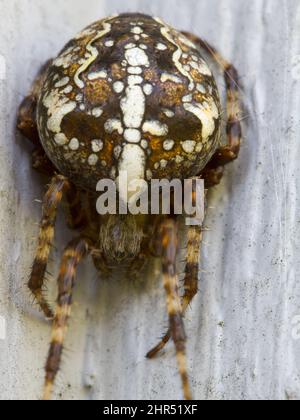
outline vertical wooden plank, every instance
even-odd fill
[[[203,399],[300,399],[299,363],[300,357],[299,317],[300,313],[299,258],[299,143],[300,37],[299,33],[300,9],[297,0],[254,0],[246,3],[230,0],[203,2],[195,0],[133,0],[125,6],[120,0],[82,2],[78,0],[55,0],[48,2],[37,0],[10,1],[0,0],[3,25],[0,38],[0,53],[6,65],[0,62],[0,200],[0,325],[5,320],[5,335],[0,334],[0,398],[38,398],[42,383],[44,362],[49,338],[49,326],[37,317],[29,302],[25,285],[33,253],[40,210],[34,199],[41,197],[42,185],[40,178],[31,171],[28,156],[29,148],[15,132],[15,114],[17,105],[27,90],[38,66],[57,51],[81,27],[107,14],[124,11],[139,11],[160,16],[178,28],[193,31],[213,43],[239,69],[244,87],[244,100],[247,106],[245,120],[245,139],[240,159],[228,169],[223,184],[210,194],[210,211],[207,222],[211,230],[205,234],[199,295],[188,314],[186,323],[189,340],[189,362],[195,397]],[[146,361],[144,356],[166,325],[164,294],[156,267],[152,264],[146,279],[138,285],[129,283],[120,276],[109,283],[101,281],[88,262],[81,272],[63,367],[57,386],[57,398],[94,399],[112,398],[119,399],[181,399],[180,381],[177,375],[173,347],[169,345],[163,357],[154,361]],[[66,239],[62,220],[59,226],[57,259]],[[50,270],[55,274],[57,266],[55,262]],[[55,296],[51,287],[49,297]]]

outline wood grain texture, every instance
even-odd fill
[[[125,6],[122,0],[54,0],[47,2],[40,0],[0,0],[1,31],[0,38],[0,188],[0,326],[6,323],[6,338],[2,327],[0,334],[0,399],[38,399],[41,394],[50,329],[32,305],[25,285],[33,258],[41,209],[34,200],[42,197],[42,179],[30,169],[30,147],[15,131],[16,108],[28,90],[39,65],[60,50],[73,34],[90,22],[111,13],[126,11],[141,11],[160,16],[175,26],[201,35],[217,47],[238,68],[242,78],[247,117],[244,122],[245,138],[240,159],[227,170],[223,184],[210,194],[210,208],[207,224],[211,230],[205,234],[202,256],[203,271],[200,281],[200,292],[187,316],[189,368],[195,397],[201,399],[300,399],[300,266],[299,249],[300,127],[300,8],[298,0],[209,0],[132,0]],[[173,346],[169,345],[163,357],[154,361],[147,361],[144,356],[164,330],[167,320],[163,290],[157,265],[153,263],[141,284],[131,284],[120,276],[109,283],[100,281],[89,260],[80,272],[63,364],[56,388],[56,398],[61,399],[178,399],[182,397]],[[64,231],[64,221],[62,216],[58,225],[57,244],[51,271],[55,276],[49,282],[49,298],[53,301],[55,294],[55,278],[62,249],[70,235]]]

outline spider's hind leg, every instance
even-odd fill
[[[162,258],[163,280],[167,298],[167,308],[169,317],[170,333],[175,345],[178,367],[182,382],[185,400],[192,400],[187,370],[186,343],[186,336],[184,328],[182,308],[179,293],[179,283],[176,268],[176,262],[178,251],[178,230],[176,221],[167,218],[162,224],[160,230],[162,242]]]

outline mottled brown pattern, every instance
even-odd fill
[[[175,163],[172,159],[174,153],[170,152],[166,157],[156,145],[156,137],[149,138],[149,134],[143,134],[149,141],[149,153],[151,157],[146,163],[145,172],[150,168],[154,177],[161,177],[164,171],[154,168],[154,164],[165,158],[169,163],[165,169],[165,176],[170,179],[181,172],[182,178],[193,176],[201,171],[218,145],[219,139],[219,117],[215,119],[216,130],[209,139],[201,139],[201,123],[197,117],[183,108],[183,98],[191,93],[189,89],[190,80],[179,71],[173,58],[176,48],[162,33],[162,24],[149,17],[143,15],[136,18],[131,15],[124,15],[108,21],[112,28],[101,38],[96,40],[92,46],[97,52],[95,58],[79,77],[83,85],[80,89],[73,79],[89,51],[87,46],[104,27],[104,21],[97,22],[89,27],[87,34],[68,43],[50,69],[47,82],[42,89],[43,93],[38,107],[40,136],[44,147],[49,157],[60,171],[67,176],[71,175],[78,186],[94,191],[99,180],[110,175],[100,163],[107,159],[107,166],[111,165],[112,158],[103,150],[98,153],[98,162],[92,169],[87,163],[91,151],[89,146],[91,137],[113,142],[112,151],[116,145],[125,145],[123,134],[116,133],[107,140],[105,125],[108,119],[117,118],[122,122],[122,114],[120,108],[120,93],[114,92],[113,86],[116,81],[122,81],[127,87],[127,73],[122,66],[128,44],[145,45],[150,65],[144,68],[141,76],[145,82],[152,83],[153,93],[146,97],[146,106],[143,121],[150,120],[161,121],[160,112],[161,108],[167,108],[175,114],[173,118],[165,118],[163,122],[168,125],[169,134],[158,137],[161,144],[170,137],[178,146],[177,154],[183,155],[185,163]],[[48,120],[47,109],[44,105],[44,99],[50,92],[57,91],[56,84],[66,76],[70,79],[66,86],[72,86],[72,92],[64,93],[62,88],[58,88],[60,98],[77,102],[76,108],[64,117],[61,124],[61,131],[69,141],[63,146],[55,144],[55,134],[45,128]],[[194,89],[193,102],[201,104],[212,97],[220,113],[220,105],[218,93],[213,77],[201,74],[193,68],[190,73],[195,82],[201,82],[207,89],[207,93],[200,95]],[[205,147],[199,152],[194,152],[195,158],[190,164],[180,144],[184,140],[195,140],[200,143],[205,141]],[[180,41],[180,33],[170,30],[173,38],[187,55],[202,59],[198,49],[189,47]],[[83,144],[74,154],[66,154],[67,144],[75,136]],[[146,37],[137,43],[130,29],[141,23]],[[70,48],[73,53],[70,67],[57,67],[61,60],[70,54]],[[98,118],[90,118],[94,107],[101,107],[102,115]],[[162,82],[161,77],[165,74],[176,77],[180,83],[169,80]],[[95,80],[89,80],[89,74],[93,74],[104,71],[101,77]],[[188,65],[188,58],[181,58],[181,66]],[[166,49],[161,51],[156,47],[160,44],[166,45]],[[115,42],[111,48],[105,45],[110,41]],[[82,94],[82,102],[74,99]],[[178,130],[178,121],[184,129]],[[81,179],[81,173],[90,174]],[[82,104],[85,109],[79,109]]]
[[[86,85],[84,95],[85,95],[85,99],[89,106],[93,107],[105,105],[112,93],[111,85],[104,80],[98,80],[96,81],[86,81]]]
[[[157,94],[155,99],[161,107],[168,107],[172,108],[176,106],[180,106],[182,103],[182,97],[186,94],[188,94],[188,90],[184,84],[179,84],[169,81],[164,83],[160,83],[157,88]]]
[[[126,76],[126,72],[124,68],[118,63],[113,63],[111,66],[111,73],[113,80],[120,81],[118,80],[123,80]]]

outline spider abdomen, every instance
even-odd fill
[[[40,136],[45,151],[58,170],[82,188],[94,191],[99,180],[105,178],[115,179],[121,172],[126,171],[130,179],[188,178],[199,173],[205,166],[218,146],[220,130],[220,104],[218,91],[211,71],[194,44],[184,36],[158,19],[138,14],[126,14],[112,17],[96,22],[70,41],[51,66],[41,92],[37,116]]]

